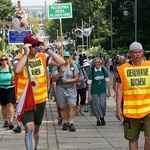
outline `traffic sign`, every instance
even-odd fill
[[[31,34],[33,32],[30,30],[26,30],[20,33],[19,33],[15,30],[9,30],[8,33],[8,40],[9,44],[21,45],[25,44],[23,42],[24,38],[27,34]]]
[[[48,10],[48,15],[49,19],[55,19],[68,18],[72,18],[72,4],[70,3],[59,3],[57,4],[49,5]]]

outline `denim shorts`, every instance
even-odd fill
[[[130,140],[128,141],[133,141],[138,139],[139,137],[140,132],[141,128],[141,122],[143,122],[144,134],[144,136],[146,136],[150,137],[150,114],[146,115],[145,117],[138,119],[126,118],[125,116],[123,124],[124,126],[124,135],[125,139]]]

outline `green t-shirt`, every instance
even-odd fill
[[[102,69],[96,70],[94,69],[96,68],[93,69],[94,73],[93,73],[92,72],[92,68],[90,71],[88,75],[88,85],[91,81],[92,85],[91,83],[91,94],[105,94],[106,92],[106,81],[109,81],[109,76],[107,71],[106,68],[102,67],[104,68],[102,72]],[[92,78],[92,73],[93,75],[93,76]]]
[[[3,88],[7,89],[10,88],[14,87],[14,85],[11,85],[11,83],[12,77],[14,73],[13,73],[11,65],[8,69],[9,70],[3,71],[1,65],[0,67],[0,87]]]

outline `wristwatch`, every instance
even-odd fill
[[[45,51],[46,52],[51,48],[46,48]]]

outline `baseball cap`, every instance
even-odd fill
[[[142,45],[138,42],[134,41],[136,42],[131,43],[129,47],[129,51],[136,50],[143,50],[143,49]]]
[[[41,43],[35,35],[31,34],[27,34],[25,38],[24,39],[24,44],[28,44],[27,43],[29,44],[36,45],[40,43]]]
[[[69,57],[70,55],[71,54],[67,51],[64,51],[63,54],[63,56]]]
[[[88,67],[89,66],[90,68],[90,64],[88,62],[84,62],[82,67]]]

